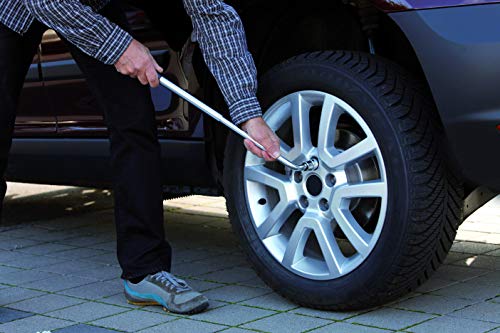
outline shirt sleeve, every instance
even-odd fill
[[[115,64],[128,47],[132,40],[132,37],[118,26],[94,11],[90,7],[83,4],[76,0],[23,0],[26,7],[31,14],[38,20],[54,30],[89,56],[93,57],[106,64]]]
[[[261,107],[256,97],[257,87],[257,72],[253,58],[248,50],[244,28],[239,16],[232,7],[219,0],[183,0],[186,11],[191,18],[193,25],[193,35],[199,44],[208,67],[215,78],[229,107],[230,115],[233,122],[238,125],[248,120],[262,115]]]

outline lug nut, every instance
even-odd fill
[[[336,179],[335,175],[331,174],[328,174],[326,177],[326,182],[327,186],[332,187],[336,184]]]
[[[327,211],[329,208],[329,204],[327,199],[323,198],[319,201],[319,206],[322,211]]]
[[[302,195],[299,199],[299,204],[303,207],[301,208],[306,208],[310,205],[309,204],[307,197],[303,196]]]
[[[299,171],[294,173],[294,178],[295,182],[300,183],[303,179],[302,172]]]

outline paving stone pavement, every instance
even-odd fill
[[[137,307],[125,303],[119,278],[120,271],[115,255],[115,241],[111,195],[109,191],[69,187],[20,184],[10,184],[5,206],[5,222],[0,228],[0,333],[32,333],[46,331],[63,333],[158,332],[223,332],[230,333],[261,332],[335,332],[339,333],[412,332],[500,332],[500,195],[474,214],[462,225],[446,262],[431,279],[409,296],[376,309],[358,312],[331,312],[302,308],[277,295],[260,280],[245,259],[230,228],[223,198],[194,196],[165,202],[165,226],[174,250],[173,272],[185,278],[194,287],[204,292],[211,300],[211,306],[205,313],[189,316],[172,315],[157,307]]]

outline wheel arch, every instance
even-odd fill
[[[242,1],[227,1],[239,11],[246,30],[249,49],[254,57],[260,77],[272,67],[292,57],[305,53],[318,51],[339,50],[370,52],[368,39],[373,39],[376,54],[398,64],[417,77],[429,87],[420,62],[412,45],[397,23],[385,12],[377,6],[379,1],[369,0],[357,0],[348,5],[341,1],[311,0],[305,8],[300,3],[289,0],[279,0],[268,2],[264,0]],[[209,136],[214,142],[211,155],[215,156],[216,173],[221,177],[223,170],[223,161],[227,130],[213,121],[208,121],[206,127]],[[207,72],[206,84],[208,100],[228,116],[228,112],[216,83]]]

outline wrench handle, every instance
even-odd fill
[[[185,100],[195,106],[206,114],[224,125],[242,137],[249,140],[255,144],[261,150],[265,151],[265,148],[259,143],[251,137],[244,131],[225,118],[219,113],[215,110],[181,88],[170,81],[164,77],[160,75],[159,80],[160,84]],[[303,168],[295,164],[280,156],[278,159],[279,162],[290,168],[294,170],[300,170]]]

